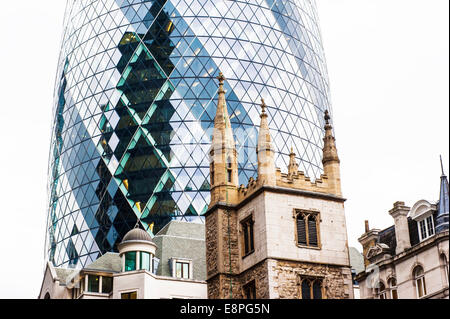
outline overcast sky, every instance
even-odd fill
[[[349,244],[362,250],[357,240],[364,231],[364,220],[369,219],[371,227],[383,229],[394,223],[388,213],[395,201],[404,201],[410,206],[420,199],[438,201],[440,172],[439,155],[443,156],[446,173],[449,166],[449,41],[449,0],[317,0],[331,85],[337,143],[342,165],[343,192],[347,200],[346,210]],[[47,195],[47,172],[53,97],[53,88],[61,36],[65,1],[46,0],[34,1],[9,1],[0,11],[0,28],[3,34],[0,53],[0,120],[0,165],[2,172],[0,187],[0,254],[0,298],[37,298],[44,272],[44,250]]]

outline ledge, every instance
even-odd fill
[[[213,206],[209,207],[207,211],[204,215],[206,217],[218,208],[236,210],[240,209],[254,198],[264,192],[276,193],[281,194],[287,194],[307,197],[312,198],[316,198],[334,201],[336,202],[343,203],[347,201],[347,199],[331,194],[321,193],[301,190],[282,187],[276,186],[261,186],[249,195],[243,199],[240,203],[236,204],[232,204],[223,202],[215,203]]]

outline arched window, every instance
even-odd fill
[[[377,294],[379,299],[387,299],[386,288],[384,284],[384,283],[381,282],[380,281],[379,286],[376,291]]]
[[[398,299],[397,284],[397,282],[395,278],[391,278],[388,283],[389,284],[390,296],[391,299]]]
[[[296,229],[297,245],[302,246],[320,248],[320,215],[316,212],[296,211]]]
[[[414,267],[413,274],[416,286],[417,296],[418,298],[422,298],[423,297],[427,294],[426,289],[425,277],[423,268],[420,266]]]
[[[301,288],[301,299],[324,299],[324,295],[323,278],[307,277],[302,277],[300,278]]]
[[[44,298],[45,299],[50,300],[51,298],[49,293],[47,292]]]

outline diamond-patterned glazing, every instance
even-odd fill
[[[118,242],[138,221],[151,233],[156,232],[173,218],[189,219],[204,215],[210,199],[209,169],[208,154],[217,101],[217,75],[222,71],[226,77],[227,101],[239,152],[240,183],[245,185],[250,177],[256,177],[256,146],[260,99],[265,98],[271,120],[269,124],[274,142],[277,166],[286,171],[291,145],[297,154],[301,169],[313,178],[322,174],[323,112],[330,107],[328,81],[315,4],[312,0],[248,0],[242,1],[214,0],[68,0],[55,91],[54,123],[50,154],[49,177],[49,204],[47,246],[48,258],[57,266],[84,267],[108,251],[116,251]]]

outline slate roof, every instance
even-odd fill
[[[192,260],[193,264],[193,279],[198,280],[206,280],[206,255],[205,232],[205,225],[201,224],[173,221],[172,221],[161,230],[153,239],[154,243],[158,246],[156,253],[156,257],[160,259],[160,263],[158,268],[157,275],[164,276],[172,276],[170,264],[171,259],[176,258]]]
[[[85,270],[103,271],[110,272],[120,272],[122,267],[122,262],[120,257],[118,253],[111,253],[109,252],[107,253],[85,268]]]
[[[444,173],[444,171],[442,171],[441,182],[440,193],[440,197],[438,205],[438,215],[442,215],[449,214],[450,199],[449,198],[449,184],[447,178],[447,177]]]
[[[155,235],[160,236],[166,235],[184,237],[192,239],[196,239],[205,240],[205,226],[204,224],[175,221],[172,221],[168,224]]]
[[[396,240],[395,225],[392,226],[383,230],[379,232],[378,242],[385,244],[389,246],[389,253],[392,255],[396,255],[396,246],[397,244]],[[420,243],[420,238],[419,236],[417,222],[408,217],[408,225],[410,238],[410,242],[412,247]],[[436,218],[436,214],[434,214],[434,218]]]
[[[394,225],[380,232],[378,242],[381,243],[386,244],[389,248],[389,252],[391,255],[395,255],[396,246],[397,242],[396,244],[395,226]]]
[[[68,278],[75,272],[79,270],[70,269],[58,268],[53,269],[55,270],[57,277],[58,280],[59,278],[60,284],[64,284],[66,283]]]

